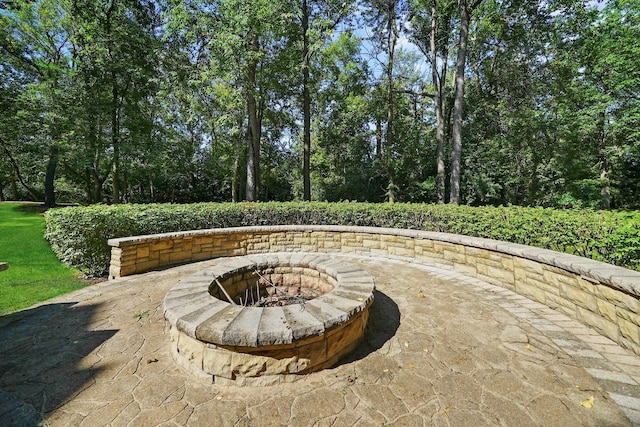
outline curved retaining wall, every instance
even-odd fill
[[[167,266],[221,257],[273,252],[285,252],[294,251],[349,254],[387,258],[418,263],[456,271],[514,291],[557,310],[593,328],[605,336],[640,355],[640,273],[589,259],[528,246],[460,235],[412,230],[338,226],[269,226],[214,229],[110,239],[108,243],[112,247],[110,278],[125,276]]]

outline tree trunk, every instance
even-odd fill
[[[376,158],[380,160],[382,159],[383,149],[382,123],[380,118],[376,118]]]
[[[247,170],[246,201],[258,201],[258,196],[259,165],[260,151],[260,136],[258,110],[256,98],[257,80],[257,61],[253,58],[248,66],[247,73],[247,108],[248,120],[247,143]],[[257,35],[253,35],[251,45],[254,52],[257,52],[259,48]]]
[[[15,170],[12,170],[11,177],[11,186],[10,184],[11,192],[11,200],[18,200],[17,179]]]
[[[58,162],[58,154],[59,154],[57,146],[55,144],[50,147],[49,157],[46,169],[45,182],[45,197],[44,204],[46,208],[50,208],[55,207],[56,202],[55,199],[55,189],[54,185],[55,179],[55,174]]]
[[[241,172],[240,169],[240,155],[239,153],[235,155],[234,164],[234,171],[232,179],[231,192],[232,203],[237,203],[239,200],[238,194],[240,177]]]
[[[611,193],[610,188],[609,173],[607,169],[603,168],[601,172],[600,179],[602,187],[601,189],[602,207],[603,209],[608,210],[611,208]]]
[[[600,153],[600,173],[601,199],[602,209],[609,210],[611,207],[611,193],[609,175],[609,163],[606,152],[607,138],[606,130],[607,118],[607,111],[602,111],[599,116],[598,120]]]
[[[242,198],[242,170],[244,166],[243,160],[246,156],[245,149],[246,145],[242,138],[238,138],[236,142],[236,146],[234,162],[234,169],[233,173],[232,180],[231,196],[234,203],[239,202]],[[242,122],[239,123],[239,128],[242,128]]]
[[[304,201],[311,201],[310,165],[311,147],[311,102],[309,90],[309,39],[308,35],[309,23],[309,10],[307,0],[302,0],[302,22],[303,44],[303,128],[303,196]]]
[[[445,204],[445,162],[444,158],[445,134],[444,99],[444,85],[447,69],[446,55],[443,55],[446,59],[441,61],[440,74],[438,72],[438,54],[436,41],[440,34],[439,33],[437,10],[437,0],[432,0],[431,15],[431,36],[430,41],[431,59],[432,79],[434,92],[433,97],[436,120],[436,160],[437,164],[436,187],[437,204]]]
[[[450,192],[450,203],[456,205],[460,204],[461,159],[462,145],[462,131],[464,99],[464,76],[470,21],[470,11],[465,0],[459,0],[460,21],[460,36],[457,55],[455,78],[455,88],[454,115],[452,135],[451,171]]]
[[[102,193],[103,189],[101,181],[96,177],[94,181],[93,191],[92,198],[93,203],[98,203],[102,202]]]
[[[385,138],[385,161],[389,178],[387,193],[389,203],[395,203],[395,190],[393,157],[394,131],[394,120],[395,114],[394,107],[393,84],[393,75],[395,52],[397,38],[395,18],[395,12],[396,0],[389,0],[388,4],[387,19],[387,40],[388,52],[387,75],[387,124]]]
[[[247,131],[247,168],[246,172],[247,176],[246,185],[246,200],[251,202],[256,200],[256,188],[255,169],[254,165],[255,157],[253,153],[254,149],[251,128],[249,127]]]
[[[112,82],[113,86],[112,91],[112,100],[111,123],[113,155],[113,203],[119,203],[121,199],[120,190],[120,152],[119,129],[119,110],[118,91],[116,83],[116,76],[112,72]]]
[[[6,147],[2,147],[4,152],[12,166],[11,183],[11,191],[13,200],[18,200],[19,196],[17,186],[18,181],[27,191],[31,197],[33,201],[37,201],[39,198],[34,189],[29,186],[20,172],[19,166],[17,162]]]

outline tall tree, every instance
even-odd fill
[[[466,67],[467,51],[471,21],[473,13],[483,0],[476,0],[472,2],[468,0],[458,0],[459,14],[460,23],[459,26],[459,38],[457,48],[457,56],[455,70],[455,93],[453,115],[451,166],[450,203],[457,205],[461,203],[460,193],[461,169],[462,151],[462,129],[463,123],[465,76]]]
[[[311,128],[312,116],[311,105],[312,101],[310,92],[312,83],[310,69],[310,62],[314,53],[322,50],[324,46],[334,33],[334,31],[350,10],[350,3],[339,0],[300,0],[300,23],[302,43],[302,97],[303,131],[303,200],[311,201],[311,173],[310,169],[311,149]]]
[[[448,125],[447,121],[448,113],[448,107],[447,103],[448,93],[451,89],[447,87],[447,79],[448,75],[450,42],[453,36],[451,32],[453,18],[455,14],[455,2],[451,0],[416,0],[412,5],[411,35],[413,40],[424,55],[428,60],[431,70],[431,78],[432,94],[436,124],[436,180],[435,184],[437,203],[441,204],[445,203],[445,180],[446,176],[445,163],[445,145]]]
[[[50,207],[55,205],[55,177],[63,146],[66,142],[68,123],[65,111],[70,100],[65,97],[65,85],[72,79],[73,65],[73,47],[70,41],[72,35],[67,11],[68,3],[48,0],[43,0],[35,2],[18,0],[7,5],[8,7],[0,16],[2,32],[0,36],[0,50],[13,61],[2,66],[7,72],[18,74],[26,72],[33,77],[21,93],[28,101],[22,106],[31,106],[39,111],[31,117],[37,118],[38,128],[37,134],[31,133],[32,139],[27,143],[33,147],[39,147],[42,156],[47,159],[44,174],[44,197],[45,205]],[[5,150],[8,150],[8,143],[4,142]]]

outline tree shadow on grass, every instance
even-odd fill
[[[396,303],[388,296],[377,289],[374,293],[374,301],[369,310],[369,317],[363,338],[361,342],[355,350],[340,360],[336,366],[350,363],[362,359],[381,348],[384,344],[394,336],[400,325],[400,311]]]
[[[65,403],[88,385],[99,369],[81,366],[81,361],[94,350],[116,334],[117,330],[87,330],[95,316],[99,305],[88,305],[78,306],[74,303],[49,304],[13,313],[0,317],[0,425],[25,426],[38,425],[45,415]]]

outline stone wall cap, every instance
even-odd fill
[[[332,225],[275,225],[273,226],[256,226],[207,229],[109,239],[108,244],[114,247],[124,247],[157,240],[190,238],[198,236],[216,235],[262,233],[293,232],[309,233],[318,232],[331,232],[388,235],[410,237],[418,240],[425,239],[462,245],[469,247],[489,250],[546,264],[601,281],[603,283],[640,296],[640,272],[638,272],[598,261],[545,249],[520,244],[470,236],[421,230]]]

